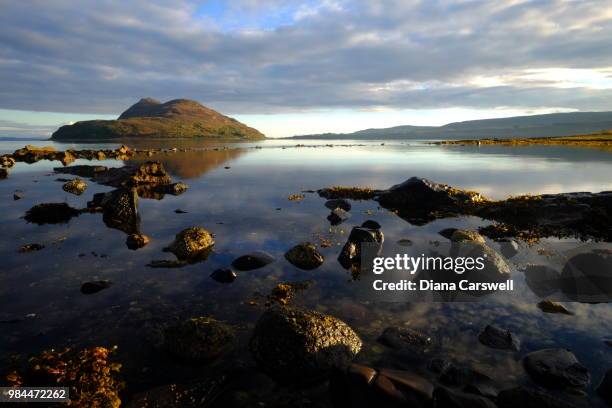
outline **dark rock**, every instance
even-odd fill
[[[131,189],[117,189],[110,192],[94,194],[93,200],[87,203],[89,208],[101,208],[103,212],[103,220],[108,227],[117,229],[129,234],[139,233],[140,225],[140,218],[138,212],[138,197],[135,190]]]
[[[16,191],[13,196],[14,201],[15,200],[19,200],[23,198],[24,198],[24,196],[23,192],[19,191]]]
[[[350,213],[349,213],[344,210],[340,208],[333,209],[327,218],[330,221],[331,225],[338,225],[347,220],[350,218]]]
[[[362,259],[362,246],[366,246],[371,249],[372,255],[376,255],[380,253],[384,240],[384,236],[382,231],[360,227],[353,227],[347,241],[342,250],[338,258],[338,260],[343,267],[347,269],[351,267],[352,264],[359,265],[365,260]]]
[[[578,408],[574,405],[552,396],[539,390],[519,386],[511,389],[503,390],[498,394],[497,403],[499,408],[574,408]]]
[[[96,174],[106,172],[109,168],[105,166],[93,165],[74,165],[76,166],[62,167],[58,168],[54,168],[54,171],[58,173],[69,174],[89,178],[93,178]]]
[[[423,357],[433,352],[437,345],[436,344],[431,337],[418,331],[405,327],[389,327],[384,330],[382,334],[378,339],[380,343],[395,350],[418,357]]]
[[[397,403],[411,407],[429,407],[432,400],[434,389],[433,385],[425,379],[414,374],[405,371],[386,369],[379,369],[378,375],[374,380],[372,387],[375,393],[384,401]]]
[[[452,366],[451,362],[445,359],[441,358],[434,358],[429,361],[428,365],[428,369],[434,373],[438,374],[442,374],[444,372]]]
[[[598,395],[609,405],[607,406],[612,406],[612,370],[608,370],[605,374],[603,380],[599,385],[596,390]]]
[[[78,178],[75,179],[67,182],[62,186],[63,190],[72,194],[79,195],[81,195],[87,188],[87,183],[84,181]]]
[[[520,351],[520,340],[508,330],[504,330],[494,326],[487,325],[483,331],[478,336],[479,340],[482,344],[492,348],[505,350]]]
[[[119,168],[110,168],[105,171],[95,173],[94,177],[94,181],[103,184],[116,187],[130,188],[145,185],[151,185],[158,186],[170,184],[171,180],[162,163],[153,161],[149,161],[141,164],[132,164]]]
[[[260,367],[279,382],[303,382],[328,376],[333,369],[343,370],[348,368],[356,354],[360,351],[362,343],[359,337],[347,324],[336,318],[313,311],[288,307],[272,307],[264,312],[256,324],[250,343],[250,351]]]
[[[569,311],[563,304],[549,300],[542,300],[536,305],[539,309],[546,313],[556,313],[568,315],[573,315],[573,312]]]
[[[210,232],[200,227],[190,227],[176,234],[174,242],[169,246],[164,249],[164,251],[173,253],[179,260],[192,261],[202,260],[206,258],[210,252],[215,242],[213,237]]]
[[[509,259],[513,257],[518,254],[519,250],[519,246],[515,239],[510,239],[506,238],[498,241],[500,245],[500,251],[505,258]]]
[[[126,245],[129,249],[134,250],[140,249],[141,248],[145,246],[150,242],[150,238],[143,234],[134,233],[136,234],[130,234],[126,239]]]
[[[305,243],[301,243],[295,246],[285,253],[285,257],[290,263],[299,268],[306,270],[311,270],[320,266],[324,261],[324,257],[319,252],[314,244],[306,242]]]
[[[343,199],[330,199],[332,200],[327,200],[325,203],[325,207],[330,208],[328,209],[333,210],[337,208],[340,208],[345,211],[350,211],[352,207],[350,203],[347,200]]]
[[[227,325],[210,317],[194,317],[167,328],[164,332],[163,348],[168,352],[185,361],[200,362],[214,359],[230,348],[233,344],[234,333],[232,329]]]
[[[459,229],[453,228],[447,228],[438,232],[438,234],[450,240],[454,232],[458,230]]]
[[[136,393],[129,401],[126,406],[128,408],[192,408],[201,407],[211,401],[217,402],[216,398],[226,389],[227,376],[223,375],[217,375],[213,377],[195,380],[188,383],[176,383],[168,384],[144,391]]]
[[[35,243],[29,243],[31,244],[26,244],[22,246],[19,250],[20,253],[25,253],[39,251],[45,248],[45,246],[41,244]]]
[[[2,179],[6,179],[8,176],[8,170],[4,168],[0,168],[0,180]]]
[[[254,252],[241,256],[237,258],[232,262],[232,266],[236,269],[240,271],[247,271],[256,269],[261,268],[275,261],[274,257],[267,253],[262,251],[254,251]]]
[[[106,289],[112,286],[112,282],[107,280],[101,280],[99,281],[94,281],[86,282],[82,284],[80,290],[82,294],[93,294],[98,292],[104,289]]]
[[[24,217],[26,221],[40,225],[45,224],[67,223],[72,217],[76,217],[80,214],[79,210],[71,207],[65,203],[45,203],[36,205],[28,210]]]
[[[229,268],[221,268],[216,270],[210,275],[212,279],[213,279],[218,282],[223,283],[230,283],[234,281],[236,279],[237,275],[234,271]]]
[[[409,239],[401,239],[397,241],[397,244],[401,246],[408,247],[413,245],[413,242]]]
[[[10,155],[6,154],[0,156],[0,167],[7,168],[13,167],[14,166],[16,162],[14,158]],[[1,169],[0,172],[1,174]]]
[[[152,268],[178,268],[183,267],[190,264],[189,263],[189,262],[182,260],[153,260],[147,264],[145,265]]]
[[[363,222],[361,226],[365,228],[371,229],[375,229],[376,230],[381,228],[381,225],[377,222],[373,220],[365,220],[367,221]]]
[[[575,301],[591,303],[612,302],[612,254],[593,250],[593,251],[576,255],[570,258],[565,265],[561,274],[560,284],[561,290],[568,298]]]
[[[560,348],[552,348],[537,351],[530,353],[524,357],[523,363],[526,370],[532,379],[537,383],[545,387],[553,389],[585,389],[590,381],[590,375],[586,367],[582,366],[572,352],[568,350]]]
[[[531,264],[526,266],[525,271],[524,271],[526,283],[531,290],[539,297],[544,297],[552,295],[560,289],[560,273],[552,268],[544,265],[535,265]]]
[[[176,209],[174,212],[178,214],[183,214],[188,213],[188,212],[181,209]]]
[[[463,388],[463,391],[479,395],[490,398],[495,398],[498,393],[498,385],[487,375],[469,367],[460,367],[450,362],[441,374],[439,378],[440,382],[447,386]]]
[[[489,399],[478,395],[462,392],[454,391],[443,387],[439,387],[433,392],[434,406],[436,408],[497,408],[494,402]]]

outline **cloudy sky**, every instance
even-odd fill
[[[327,131],[342,132],[404,124],[438,124],[467,119],[575,110],[612,110],[612,1],[567,0],[493,0],[357,0],[268,0],[197,1],[183,0],[78,1],[60,0],[0,0],[0,135],[47,135],[62,123],[91,118],[112,118],[143,96],[159,99],[190,98],[241,120],[273,137]]]

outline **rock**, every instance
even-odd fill
[[[84,181],[78,178],[75,179],[65,183],[62,187],[64,191],[77,195],[81,195],[87,188],[87,183]]]
[[[344,210],[340,208],[333,209],[327,218],[330,221],[331,225],[338,225],[347,220],[350,218],[350,213],[349,213]]]
[[[570,300],[591,303],[612,302],[612,254],[601,251],[593,250],[592,251],[575,255],[570,258],[566,263],[561,274],[560,283],[561,290]]]
[[[0,157],[0,167],[7,168],[13,167],[14,166],[16,162],[14,158],[10,155],[3,155],[1,156]]]
[[[109,170],[107,166],[91,165],[75,165],[75,166],[55,168],[53,170],[57,173],[69,174],[89,178],[95,178],[96,174],[103,173]]]
[[[327,376],[333,370],[343,370],[347,369],[355,356],[361,349],[362,343],[358,335],[344,322],[334,317],[313,311],[289,307],[272,307],[264,312],[256,324],[250,343],[251,354],[260,367],[279,382],[300,382]]]
[[[15,200],[19,200],[23,198],[24,198],[24,196],[23,192],[19,191],[16,191],[13,196],[14,201]]]
[[[337,208],[340,208],[345,211],[350,211],[352,206],[351,205],[347,200],[343,199],[330,199],[332,200],[327,200],[324,205],[331,210],[333,210]]]
[[[372,387],[375,393],[378,394],[382,401],[391,401],[402,404],[403,406],[416,407],[429,407],[432,400],[434,388],[430,382],[423,378],[411,373],[405,371],[386,369],[379,369],[378,375],[374,380]]]
[[[55,156],[56,151],[54,147],[49,146],[39,147],[31,145],[26,145],[25,147],[17,150],[13,153],[12,157],[17,161],[29,163],[34,163],[40,160],[46,159],[53,160]]]
[[[434,406],[436,408],[496,408],[496,405],[490,399],[477,395],[463,392],[455,391],[443,387],[439,387],[433,392]]]
[[[476,231],[456,229],[450,237],[451,242],[456,243],[466,243],[485,244],[486,242],[484,238],[481,234]]]
[[[413,245],[413,242],[409,239],[401,239],[397,241],[397,244],[404,247],[409,247]]]
[[[549,296],[557,292],[560,288],[560,273],[549,266],[543,265],[538,265],[528,264],[524,271],[526,283],[531,290],[539,297],[544,297]]]
[[[185,361],[190,362],[200,362],[214,359],[230,348],[233,344],[234,334],[232,329],[227,325],[210,317],[193,317],[167,328],[164,332],[163,348],[168,352]]]
[[[153,185],[158,186],[170,184],[171,180],[162,163],[155,161],[150,161],[137,165],[129,165],[119,168],[110,168],[103,172],[95,173],[94,180],[99,183],[116,187],[124,187],[129,188],[144,185]]]
[[[162,189],[164,193],[174,195],[179,195],[187,191],[189,187],[186,183],[180,182],[176,182],[178,183],[175,183],[163,186]]]
[[[575,356],[571,351],[560,348],[553,348],[536,351],[524,356],[523,365],[533,381],[545,387],[553,389],[585,389],[590,381],[590,375],[587,369],[581,365]]]
[[[520,351],[520,340],[508,330],[504,330],[494,326],[487,325],[483,331],[478,336],[479,340],[482,344],[492,348],[505,350]]]
[[[130,234],[126,239],[126,245],[129,249],[134,250],[140,249],[141,248],[145,246],[150,242],[150,238],[144,234],[134,233],[135,234]]]
[[[498,408],[514,408],[518,407],[525,408],[578,408],[574,405],[552,396],[539,390],[519,386],[511,389],[503,390],[498,394],[497,402]]]
[[[31,244],[26,244],[20,247],[19,252],[21,253],[25,253],[39,251],[45,248],[45,246],[41,244],[35,243],[29,243]]]
[[[89,208],[101,208],[103,212],[103,218],[104,222],[108,227],[117,229],[129,234],[139,233],[140,225],[140,219],[138,211],[138,197],[134,189],[117,189],[110,192],[94,194],[92,201],[87,203]]]
[[[179,260],[194,261],[205,259],[208,255],[214,244],[214,239],[210,232],[200,227],[190,227],[176,234],[174,242],[171,245],[164,249],[164,251],[173,253]]]
[[[536,305],[539,309],[546,313],[556,313],[569,315],[573,315],[573,312],[569,311],[565,306],[560,303],[548,300],[542,300]]]
[[[201,407],[212,399],[216,402],[216,398],[225,391],[227,376],[220,374],[214,376],[202,378],[186,383],[172,383],[150,389],[137,393],[131,397],[126,407],[129,408],[192,408]]]
[[[377,230],[381,228],[381,225],[377,222],[373,220],[365,220],[367,221],[363,222],[361,226],[365,228]]]
[[[376,255],[380,253],[384,240],[384,236],[381,230],[377,230],[360,227],[354,227],[351,232],[338,258],[339,263],[346,269],[350,268],[352,264],[359,265],[364,261],[362,258],[362,246],[367,246],[367,248],[371,249],[372,255]]]
[[[597,394],[609,405],[607,406],[612,406],[612,369],[606,372],[602,381],[599,385],[596,390]]]
[[[112,282],[107,280],[101,280],[99,281],[94,281],[86,282],[82,284],[80,290],[82,294],[93,294],[108,288],[112,286]]]
[[[500,251],[505,258],[509,259],[513,257],[518,254],[519,250],[519,246],[515,239],[509,239],[505,238],[498,241],[500,245]]]
[[[184,260],[153,260],[147,264],[145,265],[152,268],[179,268],[190,264],[188,262]]]
[[[469,367],[460,367],[450,362],[444,366],[439,378],[440,382],[446,386],[457,387],[461,387],[466,392],[479,395],[490,398],[495,398],[498,393],[498,389],[497,385],[490,377],[483,373]]]
[[[4,168],[0,168],[0,180],[8,178],[8,170]]]
[[[458,231],[458,229],[456,228],[447,228],[438,232],[438,234],[450,240],[454,232]]]
[[[388,327],[383,331],[382,335],[378,338],[378,342],[393,349],[409,355],[415,356],[420,358],[432,353],[437,346],[431,337],[418,331],[405,327]]]
[[[274,257],[267,253],[262,251],[254,251],[254,252],[241,256],[237,258],[232,262],[232,266],[236,269],[240,271],[248,271],[261,268],[275,261]]]
[[[59,152],[55,154],[55,159],[61,161],[64,166],[66,166],[76,160],[76,158],[71,151],[67,150],[63,152]]]
[[[188,212],[181,209],[176,209],[173,211],[177,214],[184,214],[188,213]]]
[[[285,253],[285,257],[290,263],[299,268],[306,270],[311,270],[320,266],[324,261],[324,257],[319,252],[314,244],[305,242],[295,246]]]
[[[79,210],[75,209],[64,203],[43,203],[34,206],[27,211],[24,217],[26,221],[40,225],[44,224],[67,223],[71,218],[79,215],[80,214]]]
[[[234,271],[229,268],[219,268],[221,269],[217,269],[210,275],[212,279],[213,279],[218,282],[223,283],[230,283],[234,281],[236,279],[237,275]]]

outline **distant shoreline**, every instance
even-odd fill
[[[605,150],[612,149],[612,130],[591,134],[568,136],[546,137],[537,137],[508,139],[488,138],[482,139],[448,140],[427,142],[428,144],[439,145],[499,145],[510,146],[533,145],[561,145],[605,148]]]

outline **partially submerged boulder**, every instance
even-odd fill
[[[526,370],[532,379],[537,383],[547,388],[556,389],[569,389],[582,390],[586,388],[590,381],[590,375],[586,367],[580,364],[575,355],[570,350],[559,348],[552,348],[537,351],[530,353],[524,357],[523,363]]]
[[[203,228],[199,227],[191,227],[183,230],[177,234],[176,233],[175,239],[168,247],[164,248],[164,251],[173,253],[179,260],[190,261],[198,261],[206,258],[210,252],[215,242],[211,233]]]
[[[381,230],[362,227],[353,227],[347,241],[342,249],[338,259],[339,263],[346,269],[350,268],[353,265],[360,265],[368,260],[362,259],[363,248],[367,248],[372,255],[377,255],[382,250],[382,246],[384,242],[384,235]]]
[[[331,210],[333,210],[337,208],[340,208],[345,211],[350,211],[352,206],[351,205],[347,200],[343,199],[331,199],[326,201],[324,205]]]
[[[350,218],[350,213],[340,208],[336,208],[331,211],[327,218],[333,226],[338,225],[347,220]]]
[[[324,258],[317,249],[315,245],[308,242],[304,242],[295,246],[285,253],[285,258],[292,264],[300,269],[309,270],[317,268],[324,262]]]
[[[264,312],[256,324],[250,343],[251,354],[262,369],[274,378],[281,382],[302,382],[326,377],[334,370],[346,370],[355,356],[361,350],[362,342],[358,335],[344,322],[334,317],[317,312],[303,309],[288,307],[272,307]]]
[[[8,170],[4,168],[0,168],[0,180],[2,179],[6,179],[8,176]]]
[[[135,234],[130,234],[126,239],[126,245],[129,249],[134,250],[140,249],[141,248],[145,246],[150,242],[150,238],[146,235],[138,233],[133,233]]]
[[[120,189],[109,192],[94,194],[92,201],[88,202],[88,207],[94,209],[101,208],[103,213],[103,220],[108,227],[120,230],[128,234],[132,234],[139,233],[140,225],[140,219],[138,211],[138,197],[134,189]]]
[[[72,194],[79,195],[81,195],[87,188],[87,183],[84,181],[78,178],[72,180],[67,182],[62,186],[63,190]]]
[[[185,361],[200,362],[214,359],[233,346],[234,333],[230,326],[211,317],[193,317],[167,328],[164,332],[163,348],[168,352]]]
[[[385,329],[382,334],[378,339],[378,342],[400,353],[405,357],[414,358],[422,358],[431,354],[436,350],[438,345],[431,336],[416,330],[406,327],[399,327],[393,326]]]

